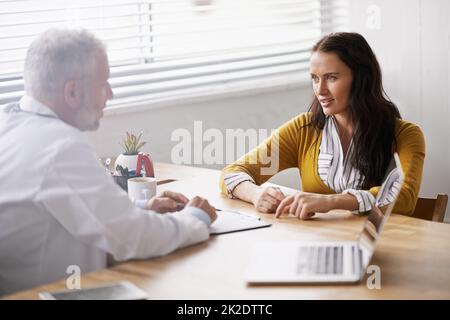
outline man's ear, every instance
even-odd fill
[[[64,96],[66,104],[71,108],[76,109],[77,107],[78,109],[81,104],[81,96],[82,94],[80,86],[77,80],[67,80],[64,86]]]

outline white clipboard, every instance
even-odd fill
[[[217,219],[211,224],[210,229],[210,235],[217,235],[235,232],[250,230],[272,226],[270,225],[272,224],[262,221],[260,217],[248,215],[237,211],[225,210],[217,210]]]

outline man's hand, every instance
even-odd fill
[[[259,212],[266,213],[272,213],[276,211],[281,202],[285,199],[285,195],[281,191],[279,188],[273,187],[268,187],[264,188],[259,188],[255,193],[253,197],[253,203],[255,207]]]
[[[282,214],[289,213],[295,216],[299,219],[303,220],[312,218],[316,212],[327,212],[333,209],[333,205],[332,196],[328,195],[319,194],[303,192],[299,192],[294,195],[289,196],[284,199],[277,208],[275,217],[278,218]]]
[[[196,196],[190,200],[186,205],[186,207],[190,206],[199,208],[203,210],[203,211],[207,213],[211,220],[211,222],[215,221],[217,217],[216,209],[212,206],[209,204],[208,200],[205,199],[198,196]]]
[[[159,195],[152,198],[147,202],[145,209],[155,211],[161,213],[173,212],[177,211],[178,205],[179,203],[186,204],[189,200],[183,195],[179,193],[170,191],[164,191]]]

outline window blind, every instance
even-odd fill
[[[307,74],[311,46],[325,33],[345,29],[347,22],[347,0],[157,0],[153,1],[101,0],[0,0],[0,104],[18,100],[23,94],[22,70],[27,47],[38,34],[51,27],[81,27],[90,30],[106,43],[111,67],[111,83],[116,98],[107,103],[109,107],[181,97],[192,93],[201,94],[228,84],[244,83],[249,87],[255,79],[260,81],[275,76]]]

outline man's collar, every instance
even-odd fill
[[[49,107],[32,97],[28,95],[24,95],[21,99],[19,103],[20,107],[23,111],[43,116],[50,117],[58,118],[57,114]]]

